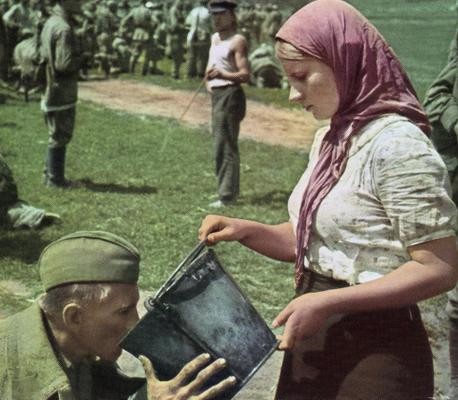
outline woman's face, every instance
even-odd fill
[[[337,112],[339,105],[339,97],[335,77],[332,69],[324,63],[313,57],[305,56],[303,60],[292,61],[279,58],[291,86],[289,100],[295,103],[301,104],[305,110],[311,112],[317,120],[330,119]]]

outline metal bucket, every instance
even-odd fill
[[[238,379],[235,387],[217,399],[231,399],[247,382],[276,349],[277,343],[275,336],[233,279],[224,269],[211,249],[203,250],[204,246],[201,242],[181,264],[155,296],[146,300],[147,313],[122,341],[121,346],[136,356],[142,354],[150,358],[160,380],[168,380],[174,377],[186,363],[202,353],[209,353],[213,360],[222,357],[227,360],[228,366],[211,380],[202,390],[231,375]]]

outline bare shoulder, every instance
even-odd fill
[[[247,41],[244,35],[238,33],[234,35],[232,39],[232,46],[234,50],[243,51],[245,51],[245,53],[248,47],[247,42]]]

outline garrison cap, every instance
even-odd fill
[[[237,2],[234,0],[210,0],[207,7],[210,13],[218,13],[223,12],[227,10],[234,10],[237,6]]]
[[[65,236],[53,242],[46,247],[41,254],[38,263],[41,280],[45,291],[61,285],[73,283],[108,282],[119,283],[137,283],[139,274],[140,255],[136,247],[124,239],[111,233],[102,231],[80,231]]]

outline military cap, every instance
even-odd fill
[[[53,242],[46,247],[41,254],[38,263],[41,280],[45,291],[58,286],[73,283],[108,282],[119,283],[136,283],[139,275],[140,256],[137,248],[124,239],[109,232],[97,231],[80,231],[65,236]]]
[[[238,3],[234,0],[210,0],[207,7],[210,13],[216,13],[223,12],[227,10],[232,10],[236,8]]]

